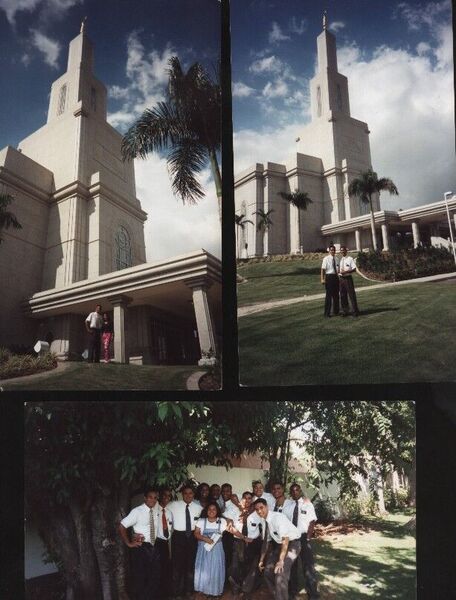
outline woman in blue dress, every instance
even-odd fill
[[[225,577],[225,556],[221,537],[227,526],[227,520],[221,517],[221,509],[217,503],[210,502],[202,512],[198,521],[195,527],[194,535],[198,541],[198,546],[195,564],[194,579],[194,588],[196,592],[201,592],[209,596],[221,596],[223,592]],[[212,538],[212,534],[220,534],[220,536],[215,542]],[[205,549],[205,544],[209,544],[213,547],[208,550]]]

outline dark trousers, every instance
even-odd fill
[[[88,362],[94,362],[98,363],[100,360],[101,333],[100,329],[92,328],[90,329],[91,333],[89,334],[88,355]]]
[[[331,311],[331,303],[333,307],[333,314],[338,315],[339,313],[339,279],[338,275],[331,274],[325,276],[325,288],[326,292],[324,314],[325,316],[329,316]]]
[[[192,532],[188,538],[185,531],[174,531],[172,535],[172,560],[173,596],[181,596],[193,593],[194,579],[194,569],[197,546],[197,541]]]
[[[318,591],[317,578],[314,561],[313,550],[305,532],[301,537],[301,550],[297,560],[292,564],[289,588],[290,596],[293,597],[297,595],[299,591],[298,578],[298,563],[301,562],[304,578],[305,587],[309,600],[320,598]]]
[[[275,574],[274,569],[280,555],[281,545],[274,542],[271,543],[272,547],[268,552],[266,559],[264,574],[266,582],[270,591],[273,595],[275,600],[288,600],[288,591],[291,569],[297,558],[300,552],[301,546],[299,540],[294,540],[289,542],[287,553],[284,560],[284,565],[283,572]]]
[[[350,298],[350,303],[351,303],[354,314],[358,314],[359,312],[355,290],[352,276],[350,274],[349,276],[341,277],[340,280],[340,297],[342,309],[343,313],[348,313],[349,307],[348,298]]]
[[[131,548],[131,562],[134,588],[136,600],[153,600],[158,598],[158,585],[160,574],[160,562],[158,548],[149,543],[144,543],[140,546]]]
[[[246,594],[252,593],[259,584],[259,577],[258,564],[261,552],[262,541],[260,536],[252,542],[247,544],[241,539],[234,538],[231,566],[229,574],[236,585],[236,589],[232,592],[237,593],[241,591]]]
[[[170,552],[169,543],[167,540],[157,539],[155,544],[159,553],[160,561],[160,565],[159,598],[162,599],[170,598],[172,595],[172,570]]]
[[[225,556],[225,561],[226,571],[225,569],[226,577],[226,581],[230,570],[233,553],[233,542],[234,540],[233,535],[226,531],[222,535],[222,540],[223,548]]]

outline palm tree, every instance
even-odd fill
[[[240,215],[235,215],[235,223],[237,227],[241,230],[242,234],[243,234],[245,227],[247,223],[253,224],[252,220],[245,219],[245,215],[243,214],[238,214]],[[238,236],[238,257],[241,258],[242,249],[241,246],[241,237],[239,233]],[[243,235],[242,236],[242,240],[243,239]]]
[[[349,196],[357,196],[363,203],[368,204],[370,208],[372,241],[374,250],[377,251],[377,242],[375,228],[375,220],[372,202],[372,195],[385,190],[391,194],[398,195],[399,193],[396,186],[390,178],[382,178],[378,179],[377,173],[372,171],[372,169],[368,169],[367,171],[361,173],[359,177],[351,181],[348,187]]]
[[[262,232],[263,252],[264,250],[264,238],[266,233],[273,224],[272,220],[270,216],[274,209],[272,209],[265,211],[262,209],[258,209],[260,210],[254,212],[253,215],[257,215],[259,218],[257,224],[257,231]]]
[[[0,232],[4,229],[8,229],[13,226],[16,229],[21,229],[22,226],[17,219],[14,213],[6,209],[13,202],[14,198],[10,195],[5,193],[0,193]],[[3,240],[0,236],[0,244]]]
[[[172,191],[186,203],[195,203],[204,196],[204,192],[196,176],[209,162],[214,180],[220,212],[221,208],[221,178],[217,155],[221,145],[221,88],[218,81],[213,81],[200,63],[196,62],[185,73],[177,56],[170,58],[168,71],[169,79],[166,101],[157,103],[156,107],[145,110],[124,136],[122,142],[122,153],[124,161],[138,157],[145,159],[150,152],[168,150],[167,161],[172,181]]]
[[[296,238],[296,231],[297,233],[297,244],[295,244],[297,247],[297,252],[300,252],[301,242],[301,228],[300,211],[307,210],[308,205],[313,202],[310,198],[307,192],[297,190],[296,188],[293,193],[279,192],[279,195],[284,199],[288,201],[292,206],[296,208],[295,221],[295,233],[294,237]],[[292,251],[292,242],[290,245]]]

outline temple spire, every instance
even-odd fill
[[[327,11],[325,10],[323,14],[323,30],[326,30],[327,28]]]
[[[80,33],[84,33],[85,31],[85,27],[87,19],[87,16],[85,16],[81,22]]]

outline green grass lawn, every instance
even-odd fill
[[[344,535],[338,534],[316,539],[312,542],[323,600],[332,599],[358,600],[372,598],[379,598],[391,600],[414,600],[416,596],[416,575],[415,538],[406,532],[403,526],[412,516],[403,514],[393,514],[381,519],[370,519],[369,524],[372,528],[370,532],[357,531]]]
[[[80,362],[70,364],[64,371],[49,374],[44,378],[36,379],[29,381],[15,382],[5,385],[0,384],[6,391],[13,390],[162,390],[186,390],[186,379],[199,368],[195,366],[171,366],[104,364],[89,364]]]
[[[323,318],[323,300],[310,301],[268,310],[239,319],[240,377],[242,385],[285,385],[455,381],[456,377],[456,348],[454,343],[456,331],[456,282],[410,283],[412,284],[366,291],[357,296],[361,314],[359,319],[335,317],[328,319]]]
[[[266,262],[247,264],[238,269],[238,273],[248,281],[238,284],[237,293],[238,305],[242,306],[260,302],[297,297],[304,295],[311,295],[325,292],[324,288],[320,282],[321,259],[303,260],[296,259],[285,262]],[[354,273],[355,288],[373,284]]]

